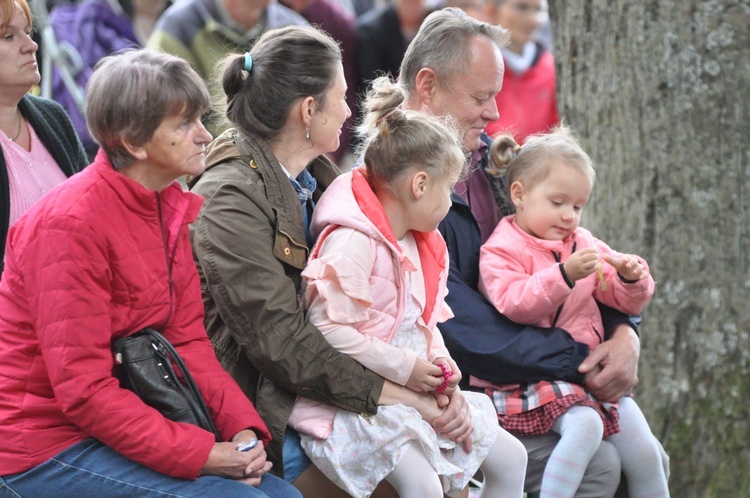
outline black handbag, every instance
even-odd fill
[[[182,359],[172,345],[158,332],[151,328],[146,328],[130,336],[116,340],[114,344],[115,359],[121,387],[131,390],[140,397],[143,402],[157,410],[170,420],[194,424],[214,434],[219,442],[219,436],[201,394]]]

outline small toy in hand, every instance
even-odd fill
[[[603,291],[607,291],[607,287],[604,276],[603,271],[602,264],[601,260],[598,260],[596,269],[599,280],[601,284],[601,290]]]
[[[438,363],[443,372],[444,379],[442,384],[434,390],[438,393],[442,394],[446,389],[448,385],[449,381],[453,374],[453,372],[443,363]]]

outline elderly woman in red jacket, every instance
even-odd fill
[[[39,496],[53,490],[66,496],[192,496],[299,497],[298,491],[270,474],[264,447],[271,436],[251,403],[217,361],[203,326],[203,309],[197,271],[193,263],[187,227],[196,217],[203,198],[184,191],[175,180],[184,174],[195,175],[204,170],[204,148],[211,138],[199,119],[209,106],[209,95],[200,77],[183,61],[170,55],[135,50],[103,60],[91,80],[88,91],[88,124],[101,149],[92,165],[50,192],[11,228],[8,238],[5,269],[0,284],[0,442],[0,490],[9,489],[14,496]],[[221,440],[195,425],[171,421],[120,385],[113,373],[112,343],[146,327],[158,328],[183,357],[204,398]],[[238,451],[238,443],[258,438],[258,445],[248,451]]]

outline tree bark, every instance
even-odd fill
[[[655,298],[645,310],[641,334],[642,350],[636,399],[671,458],[670,492],[678,497],[750,496],[750,291],[750,167],[750,0],[643,0],[550,0],[550,15],[554,34],[560,111],[596,164],[597,182],[582,224],[617,250],[639,254],[648,260],[657,283]]]

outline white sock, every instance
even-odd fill
[[[632,498],[658,498],[669,497],[669,491],[661,454],[657,441],[637,403],[631,397],[623,397],[618,402],[620,432],[607,438],[617,449],[621,458],[623,471],[627,479],[629,495]]]
[[[600,414],[590,406],[575,405],[557,419],[552,430],[559,433],[561,437],[550,456],[543,475],[540,494],[540,498],[564,498],[573,497],[579,486],[589,462],[600,446],[603,434],[603,424]]]
[[[522,496],[525,478],[527,459],[526,449],[521,442],[502,428],[494,444],[480,467],[484,479],[479,498],[517,498]]]
[[[385,478],[396,490],[400,498],[443,498],[443,487],[439,477],[428,461],[421,448],[417,443],[411,442],[408,449],[394,470]]]

